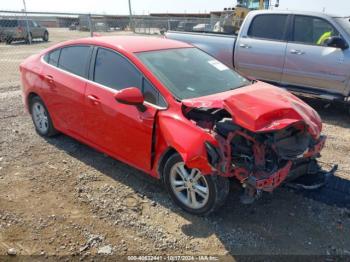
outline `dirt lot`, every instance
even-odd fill
[[[143,255],[148,254],[225,255],[233,257],[246,254],[350,255],[350,197],[350,189],[346,179],[350,179],[350,118],[341,107],[308,100],[320,113],[324,121],[324,133],[329,137],[321,159],[324,166],[328,168],[333,164],[339,164],[337,175],[344,179],[342,185],[347,186],[348,194],[340,194],[328,188],[312,193],[297,192],[286,188],[280,188],[270,195],[266,193],[262,199],[249,206],[241,205],[238,200],[239,191],[233,186],[228,201],[219,213],[205,218],[188,215],[177,208],[170,200],[160,184],[143,173],[93,150],[64,135],[45,140],[35,133],[30,117],[23,111],[18,82],[18,64],[23,58],[56,42],[87,34],[62,30],[50,30],[52,42],[46,43],[36,43],[30,47],[20,43],[9,46],[0,43],[0,232],[0,255],[6,254],[11,247],[19,254],[52,255],[78,255],[85,256],[99,252],[114,254]]]

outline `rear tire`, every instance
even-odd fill
[[[48,111],[43,101],[42,101],[40,97],[36,96],[31,99],[30,104],[30,111],[32,118],[33,123],[35,127],[37,133],[41,136],[46,137],[50,137],[58,134],[58,132],[54,127],[52,120]]]
[[[202,175],[198,169],[190,169],[185,166],[183,160],[179,154],[172,154],[167,161],[164,168],[163,177],[165,186],[172,200],[181,208],[187,212],[196,215],[207,215],[218,210],[225,201],[229,192],[229,179],[215,175]]]

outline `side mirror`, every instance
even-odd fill
[[[333,37],[329,37],[325,42],[325,45],[331,47],[339,48],[343,50],[347,49],[349,47],[348,45],[342,37],[338,36],[331,36]]]
[[[143,107],[144,99],[142,92],[138,89],[140,88],[133,87],[129,87],[121,90],[117,93],[116,93],[114,97],[116,101],[123,104],[132,105],[136,106],[141,109]]]

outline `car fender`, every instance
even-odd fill
[[[204,143],[207,141],[216,146],[218,143],[213,136],[198,127],[190,121],[184,118],[178,117],[178,115],[172,114],[174,115],[169,114],[163,115],[160,114],[158,120],[158,129],[159,135],[164,142],[159,141],[156,143],[166,145],[166,148],[173,148],[180,154],[186,165],[190,168],[197,168],[204,174],[210,174],[214,171],[208,162],[207,155]]]

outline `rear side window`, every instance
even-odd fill
[[[116,90],[119,90],[130,87],[135,87],[140,88],[141,80],[141,75],[138,71],[127,59],[116,53],[99,47],[97,54],[95,64],[94,77],[94,81],[103,85],[107,86]]]
[[[320,45],[324,45],[326,40],[330,37],[339,35],[338,31],[327,21],[319,18],[307,16],[295,16],[294,23],[293,41],[296,42],[307,44]]]
[[[48,63],[52,65],[57,66],[58,64],[58,62],[61,50],[59,49],[57,50],[56,50],[50,53],[49,59]]]
[[[45,54],[44,60],[48,63],[54,66],[57,66],[58,64],[58,63],[60,52],[62,50],[58,49],[56,50],[55,50],[46,55]]]
[[[254,18],[248,31],[248,36],[252,37],[259,38],[274,40],[284,40],[284,38],[287,22],[287,15],[272,14],[267,14],[269,15],[259,15]]]
[[[0,20],[0,27],[17,27],[18,25],[18,21],[16,20]]]
[[[88,46],[72,46],[70,47],[66,47],[61,49],[60,57],[59,60],[58,67],[62,69],[77,75],[79,76],[86,77],[87,67],[88,63],[90,60],[90,47]]]

